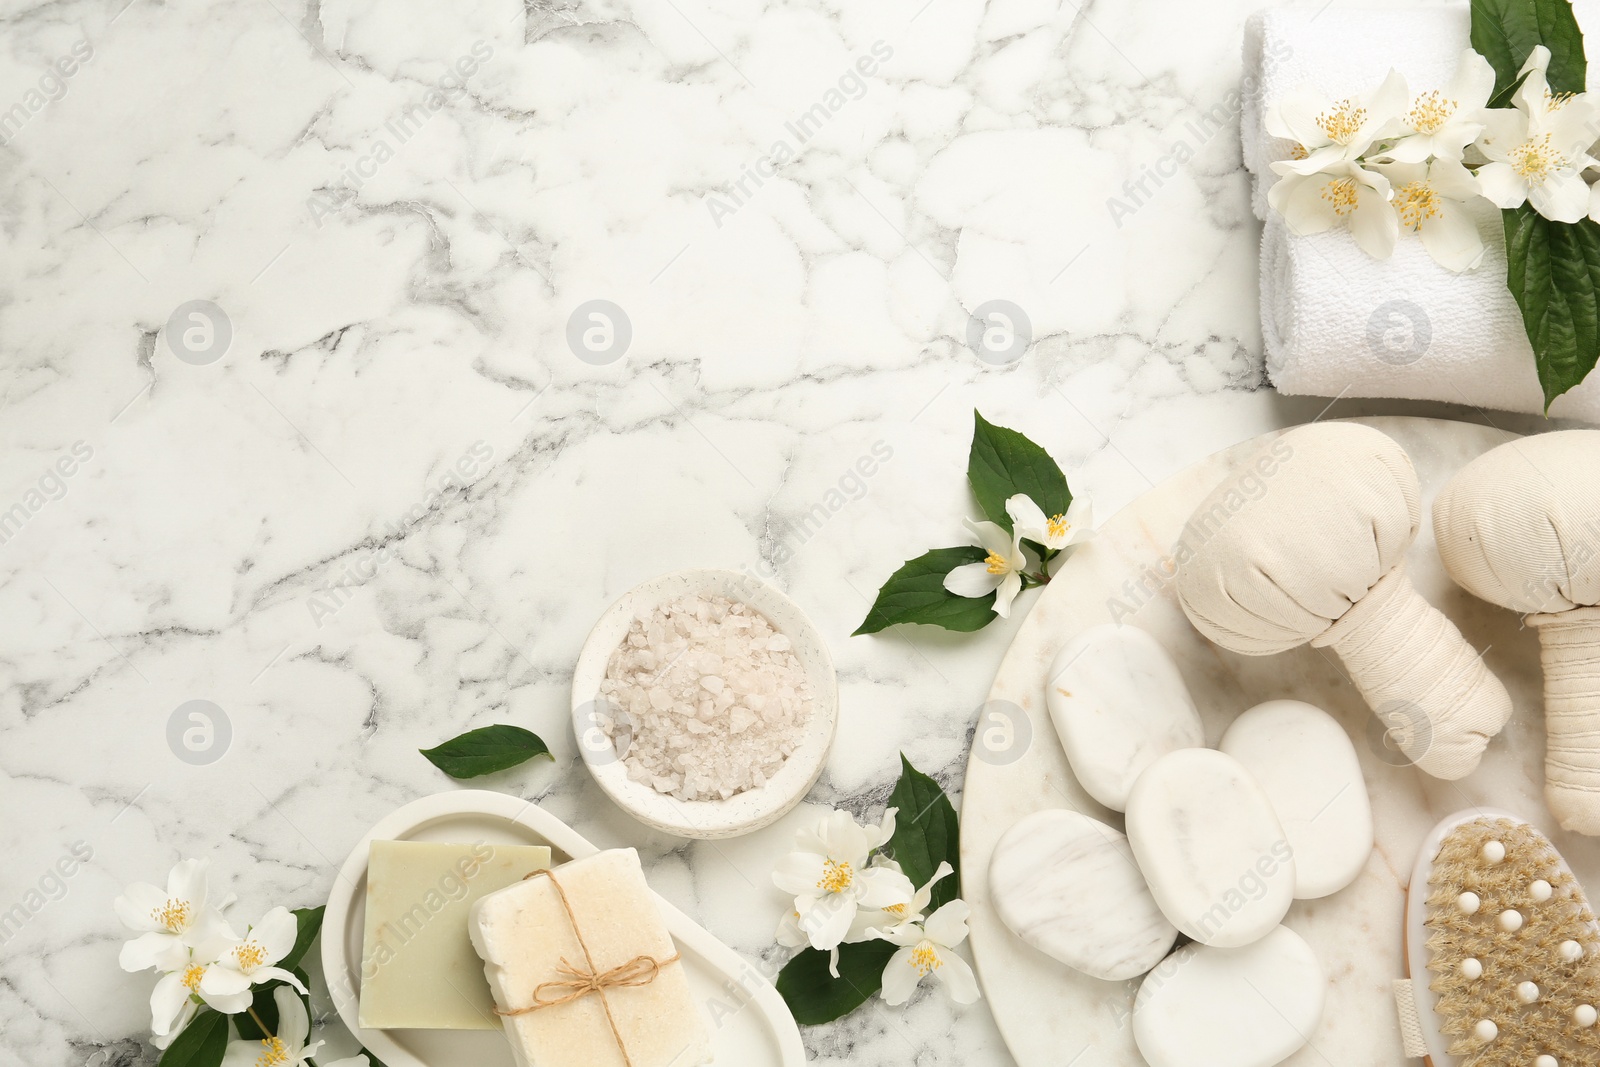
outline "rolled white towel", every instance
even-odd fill
[[[1289,8],[1258,11],[1245,24],[1241,108],[1241,147],[1245,165],[1252,175],[1252,208],[1263,221],[1270,213],[1265,194],[1276,177],[1269,168],[1272,162],[1289,158],[1290,143],[1269,135],[1264,126],[1266,110],[1287,93],[1309,82],[1326,92],[1332,100],[1372,90],[1394,68],[1404,75],[1413,94],[1446,87],[1463,49],[1469,47],[1470,19],[1466,4],[1443,7],[1400,9]],[[1600,0],[1580,0],[1580,4],[1600,9]]]
[[[1275,387],[1285,394],[1434,400],[1525,413],[1543,412],[1543,397],[1520,312],[1505,284],[1506,261],[1498,211],[1485,202],[1478,217],[1487,252],[1479,269],[1457,275],[1435,264],[1418,239],[1403,234],[1390,260],[1373,260],[1341,229],[1308,236],[1292,236],[1279,215],[1266,220],[1261,247],[1261,310],[1267,369]],[[1600,374],[1594,374],[1552,404],[1551,415],[1600,424]]]

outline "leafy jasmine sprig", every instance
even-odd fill
[[[1075,498],[1062,470],[1044,449],[1016,430],[990,423],[977,411],[966,476],[984,520],[964,522],[979,544],[935,549],[903,564],[881,588],[871,609],[855,635],[873,633],[898,623],[923,623],[961,632],[977,631],[999,617],[1008,617],[1015,597],[1023,590],[1049,583],[1052,564],[1066,548],[1092,535],[1092,512],[1087,497]]]
[[[244,1067],[269,1062],[280,1067],[316,1067],[313,1057],[323,1042],[310,1042],[309,979],[300,964],[320,934],[325,908],[273,909],[239,936],[222,913],[230,901],[213,904],[205,860],[182,860],[171,870],[164,888],[146,883],[131,884],[113,904],[118,916],[137,936],[124,944],[119,956],[120,967],[131,972],[154,970],[159,976],[150,1000],[152,1043],[162,1051],[159,1067]],[[324,1067],[383,1067],[376,1058],[364,1050],[362,1054],[329,1063]]]
[[[776,985],[798,1023],[814,1026],[844,1017],[880,993],[889,1005],[904,1005],[927,976],[944,985],[956,1003],[972,1003],[981,997],[971,967],[955,949],[967,936],[968,905],[960,898],[958,818],[953,806],[936,781],[916,770],[902,754],[902,772],[881,825],[861,825],[846,811],[832,811],[811,831],[798,834],[797,847],[774,871],[774,883],[795,895],[794,905],[779,924],[777,939],[782,946],[801,949],[781,970]]]

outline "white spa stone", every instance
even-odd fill
[[[1154,902],[1123,833],[1080,813],[1067,810],[1044,810],[1025,817],[1010,828],[996,844],[989,872],[991,896],[1001,920],[1012,932],[1047,955],[1092,977],[1113,981],[1125,980],[1147,972],[1169,952],[1178,933]]]
[[[1132,1028],[1140,1052],[1150,1067],[1272,1067],[1299,1049],[1316,1030],[1324,1008],[1326,980],[1311,946],[1287,927],[1278,926],[1260,940],[1244,948],[1220,949],[1192,943],[1170,956],[1146,977],[1136,997]]]
[[[1225,733],[1218,748],[1244,765],[1269,797],[1294,854],[1296,899],[1327,897],[1351,884],[1365,867],[1373,850],[1374,827],[1369,796],[1356,751],[1344,729],[1320,708],[1297,700],[1273,700],[1258,705],[1241,714]]]
[[[1264,937],[1278,925],[1292,903],[1296,879],[1294,853],[1263,789],[1235,758],[1210,749],[1184,749],[1169,754],[1152,764],[1138,780],[1130,796],[1126,820],[1128,839],[1154,898],[1169,920],[1194,941],[1225,948],[1243,947]]]
[[[1581,960],[1584,954],[1583,946],[1575,940],[1567,940],[1562,942],[1559,948],[1560,957],[1566,962],[1571,963]]]
[[[1504,844],[1498,841],[1492,840],[1482,846],[1481,854],[1484,861],[1492,865],[1496,865],[1504,861],[1506,854],[1506,850]]]
[[[1518,984],[1515,991],[1518,1001],[1527,1005],[1537,1003],[1541,991],[1536,983],[1529,981],[1525,981]]]
[[[1539,879],[1530,884],[1529,891],[1531,899],[1538,903],[1548,902],[1553,894],[1553,888],[1547,880]]]
[[[1482,977],[1483,971],[1482,963],[1478,959],[1469,957],[1463,960],[1460,965],[1460,971],[1463,977],[1474,981]]]
[[[1474,1025],[1474,1035],[1479,1041],[1487,1043],[1495,1040],[1499,1032],[1497,1024],[1491,1019],[1481,1019]]]
[[[1583,1004],[1573,1010],[1573,1019],[1580,1028],[1587,1028],[1594,1026],[1600,1014],[1593,1005]]]
[[[1514,933],[1521,929],[1524,923],[1524,919],[1520,912],[1514,909],[1507,909],[1498,916],[1498,923],[1501,929],[1509,933]]]
[[[1157,641],[1145,631],[1131,625],[1104,624],[1085,631],[1062,648],[1051,665],[1046,694],[1048,709],[1073,771],[1085,790],[1104,806],[1124,812],[1133,783],[1147,766],[1170,751],[1204,746],[1204,733],[1197,709],[1175,664]]]
[[[1457,907],[1462,914],[1469,915],[1477,914],[1481,906],[1481,900],[1477,894],[1470,891],[1466,891],[1460,894],[1457,899]]]

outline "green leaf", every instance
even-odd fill
[[[363,1046],[361,1049],[361,1053],[366,1056],[369,1062],[369,1067],[387,1067],[378,1057]]]
[[[993,592],[978,598],[959,597],[944,588],[943,579],[955,567],[985,560],[987,551],[977,545],[932,550],[902,565],[883,586],[865,619],[852,636],[877,632],[897,623],[919,623],[937,625],[953,631],[968,632],[980,629],[997,617],[992,609],[995,599]]]
[[[839,946],[839,978],[833,978],[829,972],[830,953],[812,948],[805,948],[786,964],[777,978],[776,986],[797,1022],[803,1025],[817,1025],[833,1021],[854,1011],[881,989],[884,969],[899,947],[890,942],[875,940]]]
[[[987,518],[1011,533],[1012,521],[1004,508],[1006,500],[1018,493],[1027,494],[1048,517],[1064,513],[1072,498],[1065,475],[1046,451],[1019,432],[990,423],[975,410],[975,427],[969,456],[968,479],[981,510]]]
[[[209,1008],[202,1008],[162,1055],[158,1067],[218,1067],[224,1056],[228,1042],[229,1025],[228,1017]]]
[[[511,768],[536,757],[550,755],[548,748],[538,736],[520,727],[504,724],[497,724],[467,732],[434,748],[420,751],[430,762],[453,778],[467,779]]]
[[[1472,47],[1488,60],[1496,73],[1494,98],[1499,98],[1515,81],[1523,64],[1535,46],[1542,44],[1549,48],[1551,57],[1548,73],[1549,87],[1556,92],[1583,92],[1586,87],[1586,63],[1582,35],[1568,0],[1471,0],[1471,23],[1470,40]]]
[[[950,801],[936,781],[916,770],[902,753],[902,774],[889,798],[888,805],[897,808],[895,831],[889,842],[889,850],[911,882],[919,888],[931,881],[940,862],[949,862],[954,872],[933,887],[929,913],[959,896],[959,831],[957,815]]]
[[[1538,374],[1548,408],[1555,399],[1582,381],[1594,367],[1600,350],[1600,226],[1587,219],[1574,224],[1551,222],[1525,203],[1521,208],[1503,211],[1508,258],[1507,283],[1522,312],[1524,324],[1535,355]]]
[[[296,918],[298,926],[295,944],[290,951],[277,965],[291,971],[299,965],[319,934],[322,924],[326,905],[313,908],[294,909],[293,913]]]

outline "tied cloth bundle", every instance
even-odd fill
[[[1577,430],[1548,433],[1503,444],[1472,461],[1455,475],[1435,500],[1433,516],[1440,554],[1452,578],[1474,596],[1520,613],[1540,637],[1546,728],[1546,801],[1565,830],[1600,836],[1600,605],[1600,431]]]
[[[1338,655],[1349,678],[1386,727],[1396,746],[1423,772],[1442,779],[1460,779],[1476,768],[1488,743],[1509,719],[1513,707],[1507,692],[1455,626],[1416,591],[1405,571],[1405,557],[1422,524],[1419,482],[1407,454],[1395,441],[1371,427],[1352,423],[1316,423],[1289,430],[1265,446],[1196,508],[1175,551],[1179,603],[1194,626],[1215,644],[1245,655],[1271,655],[1306,644],[1330,648]]]
[[[615,967],[598,972],[576,916],[560,882],[551,870],[537,870],[524,877],[524,881],[541,877],[549,879],[563,907],[584,956],[584,969],[576,968],[563,956],[556,972],[564,977],[542,983],[534,989],[532,1005],[512,1010],[496,1009],[496,1014],[503,1016],[518,1016],[569,1003],[591,995],[598,995],[624,1063],[633,1067],[626,1042],[603,992],[608,988],[643,986],[655,981],[663,967],[682,960],[679,953],[660,960],[647,954],[641,954]]]

